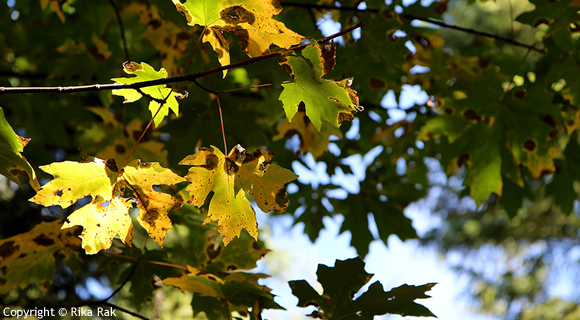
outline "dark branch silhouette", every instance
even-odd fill
[[[429,18],[424,18],[409,14],[403,13],[398,15],[403,18],[417,20],[433,24],[441,27],[460,31],[485,37],[491,38],[509,43],[515,46],[521,47],[544,54],[547,53],[543,50],[535,47],[493,34],[479,31],[473,29],[465,28],[453,25],[447,24],[443,22]],[[281,4],[286,7],[297,7],[309,9],[320,9],[335,10],[357,12],[363,12],[378,13],[381,9],[372,8],[362,9],[344,6],[338,7],[330,5],[321,5],[304,3],[286,2],[284,0]]]
[[[117,89],[135,89],[152,86],[186,81],[193,82],[197,79],[202,77],[235,68],[255,63],[264,60],[279,56],[283,53],[289,50],[299,51],[307,47],[310,44],[304,44],[292,48],[271,53],[223,66],[218,67],[201,72],[177,77],[167,78],[141,82],[116,84],[101,84],[63,87],[0,87],[0,95],[7,94],[38,93],[65,93],[80,92],[97,91]],[[321,39],[317,41],[320,44],[348,33],[364,25],[361,21],[355,25],[327,37]]]

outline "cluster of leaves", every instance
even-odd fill
[[[323,226],[323,217],[340,214],[344,217],[341,232],[351,232],[351,244],[363,258],[376,235],[385,243],[392,234],[403,240],[418,237],[403,209],[426,195],[433,182],[426,162],[437,161],[447,175],[462,175],[461,195],[468,195],[479,209],[452,221],[447,233],[434,235],[445,248],[453,248],[453,242],[479,246],[477,235],[490,234],[483,239],[504,242],[513,235],[524,236],[530,200],[536,201],[539,183],[543,194],[566,222],[578,197],[580,112],[578,106],[580,87],[575,70],[580,67],[578,1],[515,1],[504,20],[510,22],[502,29],[496,23],[456,18],[462,29],[440,22],[459,5],[440,0],[429,4],[371,0],[359,7],[360,1],[235,1],[134,1],[117,6],[114,2],[43,1],[37,6],[24,6],[16,0],[10,9],[11,18],[0,19],[0,76],[4,87],[61,86],[116,82],[115,91],[98,86],[72,100],[69,95],[0,95],[5,115],[0,120],[0,173],[15,183],[21,177],[28,182],[1,202],[14,213],[0,231],[4,239],[32,229],[41,219],[66,218],[65,226],[82,225],[82,246],[88,254],[106,249],[116,259],[138,259],[142,254],[114,239],[148,249],[142,259],[180,266],[187,272],[174,278],[159,268],[132,268],[116,260],[108,265],[122,266],[133,287],[145,282],[142,298],[151,297],[156,287],[149,282],[156,274],[167,284],[194,292],[193,308],[222,319],[229,312],[259,314],[263,308],[277,308],[269,291],[256,283],[263,275],[230,273],[234,269],[250,269],[264,252],[257,249],[258,228],[248,194],[262,211],[292,215],[314,242]],[[315,303],[319,308],[313,316],[327,317],[394,313],[432,315],[411,301],[422,297],[430,285],[398,288],[386,293],[377,283],[357,299],[334,295],[335,281],[325,280],[332,269],[319,268],[319,280],[326,290],[321,296],[303,282],[292,282],[301,304]],[[337,179],[313,185],[284,168],[306,165],[309,156],[326,165],[328,176],[365,177],[349,186]],[[340,45],[310,41],[324,37],[317,26],[318,19],[332,19],[344,28],[360,21],[365,23],[359,34],[344,33]],[[35,244],[18,255],[23,259],[39,252],[45,265],[59,266],[63,245],[47,234],[56,247],[49,252]],[[404,105],[402,97],[411,86],[419,86],[430,97],[419,105]],[[349,292],[356,292],[369,278],[359,265],[354,273],[366,279],[343,284]],[[96,157],[85,156],[81,162],[63,161],[77,157],[79,147]],[[215,146],[223,141],[237,145],[227,154]],[[3,262],[2,273],[17,272],[13,261]],[[403,300],[406,306],[389,307],[378,302]],[[1,252],[11,252],[17,245],[5,239]],[[163,250],[146,245],[145,238],[152,237]],[[292,180],[293,186],[288,203],[284,186]],[[395,97],[396,107],[383,104],[384,97]],[[536,287],[520,293],[533,296],[542,292]],[[172,77],[185,73],[178,83],[169,88]],[[88,265],[74,267],[92,277]],[[555,234],[542,229],[535,239]],[[240,41],[241,50],[230,46],[231,41]],[[274,149],[277,164],[264,165],[272,160]],[[54,178],[32,168],[48,163],[40,168]],[[124,281],[107,274],[119,286]],[[29,141],[15,134],[8,122]],[[239,252],[225,254],[233,245]],[[27,199],[47,207],[31,206]],[[179,233],[184,224],[191,232]],[[377,234],[369,229],[375,220]],[[113,95],[125,97],[123,105]],[[66,87],[52,91],[66,94]],[[500,234],[494,226],[504,223]]]
[[[1,173],[17,184],[20,176],[29,183],[16,189],[21,195],[11,198],[12,206],[31,206],[20,201],[29,198],[38,216],[65,218],[65,222],[40,223],[27,233],[16,234],[0,242],[1,272],[4,279],[1,290],[15,293],[4,296],[4,302],[25,305],[26,289],[34,288],[33,277],[48,297],[58,290],[52,275],[71,273],[86,278],[104,275],[121,288],[131,282],[131,296],[116,290],[107,300],[83,301],[71,289],[43,302],[47,305],[98,305],[128,299],[135,310],[155,295],[160,285],[171,286],[193,293],[194,317],[202,312],[211,319],[228,319],[234,314],[259,318],[263,309],[279,307],[269,289],[257,283],[268,275],[248,272],[267,251],[259,243],[255,213],[247,195],[265,212],[284,213],[289,205],[285,186],[299,176],[272,162],[275,149],[283,155],[279,161],[289,167],[295,156],[283,146],[295,131],[301,136],[301,152],[324,156],[331,135],[342,136],[341,123],[353,120],[362,109],[352,76],[336,81],[329,75],[336,68],[336,43],[317,42],[319,31],[307,44],[270,54],[270,46],[287,49],[307,39],[272,17],[283,11],[277,1],[174,1],[174,8],[139,0],[119,7],[114,4],[43,2],[40,7],[20,7],[21,3],[9,3],[13,21],[2,22],[7,34],[28,36],[16,44],[2,35],[0,42],[5,49],[2,67],[8,72],[10,83],[5,87],[60,86],[45,92],[98,91],[72,103],[66,96],[51,98],[32,95],[23,101],[4,94],[1,102],[14,126],[34,141],[32,163],[45,163],[37,173],[21,153],[29,140],[18,136],[2,115]],[[426,308],[413,302],[433,286],[429,284],[415,289],[405,286],[386,293],[378,281],[345,312],[353,316],[365,310],[364,317],[388,313],[434,316]],[[360,259],[343,262],[357,265],[353,271],[338,262],[333,275],[341,278],[362,277],[366,280],[348,288],[354,295],[369,278]],[[173,77],[188,67],[187,52],[195,59],[183,80],[193,81],[202,91],[189,95],[182,84],[168,87],[170,71]],[[56,35],[38,40],[23,27],[36,16],[42,27],[52,26]],[[226,155],[216,147],[203,148],[222,139],[240,142]],[[83,30],[96,30],[90,34],[69,26],[90,12],[93,18]],[[212,68],[215,63],[205,46],[182,40],[190,37],[210,44],[222,68]],[[216,86],[252,87],[248,95],[210,89]],[[276,55],[281,60],[266,68],[245,66]],[[242,50],[231,54],[228,33],[240,37]],[[105,82],[109,78],[116,84],[62,88],[62,84]],[[48,66],[36,54],[44,50],[58,53]],[[62,160],[73,157],[79,147],[96,155],[84,154],[79,162]],[[317,312],[329,318],[336,313],[328,303]],[[247,60],[228,73],[232,58]],[[42,110],[35,110],[35,99],[49,99]],[[133,77],[119,77],[116,73],[124,55],[123,71]],[[344,305],[343,298],[331,296],[332,306]],[[177,27],[183,21],[180,13],[193,28]],[[50,113],[50,124],[37,120]],[[186,175],[177,164],[191,166]],[[113,96],[124,96],[124,104],[117,103]],[[257,151],[247,154],[241,143]],[[210,77],[221,70],[222,80]],[[91,255],[101,253],[95,261],[81,252]],[[185,270],[176,276],[171,268]],[[147,238],[153,239],[157,245],[147,244]],[[147,42],[152,50],[140,49]],[[401,207],[395,214],[402,219]],[[164,65],[157,72],[154,64]],[[272,87],[257,91],[264,84]],[[222,104],[229,111],[222,115]],[[395,232],[390,227],[384,236]],[[137,222],[143,229],[133,229]],[[305,299],[299,289],[295,294]]]

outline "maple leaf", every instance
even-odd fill
[[[3,109],[0,107],[0,173],[15,183],[20,184],[18,177],[20,175],[24,176],[31,186],[36,190],[40,188],[34,169],[22,154],[24,148],[30,140],[17,135],[5,118]]]
[[[362,110],[358,102],[356,91],[350,89],[352,78],[348,78],[341,81],[334,81],[323,79],[324,75],[332,69],[334,54],[329,55],[328,51],[332,52],[332,45],[323,52],[317,42],[314,42],[299,53],[284,54],[278,63],[291,75],[293,81],[282,85],[284,89],[279,98],[283,103],[287,118],[291,121],[299,110],[300,103],[304,103],[307,115],[316,129],[320,131],[324,120],[328,121],[337,128],[345,120],[351,121],[354,117],[351,112]]]
[[[230,273],[222,272],[218,276],[187,265],[188,272],[178,277],[165,278],[162,284],[175,286],[181,290],[193,292],[196,294],[194,301],[200,297],[206,297],[212,300],[204,300],[208,303],[199,304],[199,308],[193,307],[198,312],[201,310],[214,313],[218,310],[224,308],[223,313],[226,317],[215,317],[215,319],[228,319],[229,312],[236,311],[243,311],[248,313],[248,307],[253,309],[257,306],[256,302],[260,302],[260,308],[269,309],[284,309],[273,301],[274,296],[269,288],[259,285],[258,280],[269,277],[268,275],[257,273],[238,272]],[[216,308],[207,307],[213,300],[218,301],[220,306]],[[227,303],[229,307],[222,307],[222,303]]]
[[[223,66],[230,63],[229,46],[223,35],[223,31],[234,33],[243,40],[240,44],[243,50],[251,57],[259,56],[268,51],[271,44],[276,45],[282,48],[288,48],[292,45],[300,43],[303,37],[289,29],[282,23],[272,18],[283,10],[278,1],[266,0],[214,0],[188,1],[183,3],[179,0],[173,0],[177,10],[185,15],[188,25],[193,26],[197,25],[207,27],[203,37],[203,42],[209,42],[218,54],[218,59]],[[224,78],[227,73],[224,69]]]
[[[133,225],[128,211],[132,206],[131,201],[116,197],[104,202],[94,201],[69,215],[68,221],[63,224],[62,228],[69,228],[73,226],[79,225],[83,227],[83,231],[80,237],[82,240],[82,246],[85,250],[87,254],[95,254],[102,250],[110,248],[114,237],[118,237],[126,244],[131,245]]]
[[[137,218],[142,227],[147,231],[150,237],[154,240],[162,247],[167,231],[172,228],[172,223],[168,216],[168,212],[178,207],[178,202],[169,194],[158,192],[153,189],[153,185],[172,185],[186,180],[177,175],[170,170],[162,167],[157,163],[146,163],[142,164],[139,160],[135,160],[127,165],[123,170],[123,177],[126,183],[134,193],[137,199],[137,206],[141,212]]]
[[[182,99],[186,96],[175,92],[170,88],[165,85],[159,85],[141,88],[140,91],[152,98],[149,105],[149,109],[154,117],[155,126],[158,126],[162,121],[164,117],[168,115],[170,108],[177,116],[179,113],[179,107],[177,99]],[[118,83],[134,83],[160,79],[168,77],[167,71],[163,68],[156,72],[148,63],[125,62],[122,69],[128,74],[136,75],[136,77],[128,78],[116,78],[110,79]],[[130,103],[138,100],[144,95],[134,89],[116,89],[111,91],[113,94],[125,97],[124,103]],[[163,106],[158,101],[164,100],[169,95]]]
[[[171,222],[167,216],[168,212],[176,207],[177,202],[170,195],[158,192],[153,189],[153,185],[168,184],[175,184],[185,180],[167,169],[163,168],[157,163],[147,163],[143,164],[138,160],[131,162],[121,170],[117,169],[114,161],[85,156],[84,162],[80,163],[68,161],[55,163],[40,168],[46,172],[53,175],[55,179],[44,185],[30,201],[46,206],[57,205],[66,208],[85,196],[91,196],[93,199],[91,203],[73,212],[62,227],[67,228],[77,225],[83,226],[82,239],[82,246],[88,254],[94,254],[101,250],[110,248],[113,237],[118,237],[125,243],[131,245],[133,225],[131,218],[128,212],[132,205],[133,200],[122,198],[125,188],[129,187],[136,198],[137,206],[140,210],[138,220],[156,242],[162,246],[167,230],[171,228]]]
[[[17,287],[24,288],[30,284],[32,274],[36,281],[40,283],[40,287],[44,292],[49,287],[45,284],[52,282],[56,269],[56,258],[57,256],[66,263],[71,262],[77,256],[76,252],[70,250],[66,247],[80,247],[80,241],[77,236],[80,230],[61,230],[62,220],[58,220],[51,222],[42,222],[34,227],[31,231],[11,237],[6,239],[0,240],[0,268],[4,269],[3,278],[8,281],[0,284],[0,292],[9,289]]]
[[[334,268],[319,264],[317,272],[318,279],[324,290],[322,295],[312,288],[308,282],[304,280],[290,281],[289,284],[292,289],[292,293],[299,298],[298,307],[316,306],[320,319],[373,319],[375,315],[392,314],[399,314],[405,316],[435,316],[432,312],[422,305],[415,303],[414,300],[429,298],[425,293],[435,286],[435,282],[419,286],[404,285],[385,292],[381,283],[377,281],[370,285],[367,291],[355,299],[355,295],[373,276],[364,270],[364,263],[359,257],[342,261],[336,260]]]
[[[104,160],[95,157],[92,161],[82,163],[69,161],[59,162],[39,167],[44,171],[54,176],[55,179],[44,185],[30,201],[46,206],[59,205],[63,208],[67,208],[76,202],[77,200],[89,195],[99,202],[103,202],[111,199],[113,195],[113,186],[117,179],[118,173],[111,171]]]
[[[300,111],[290,122],[287,118],[278,124],[276,129],[278,133],[277,135],[273,137],[273,141],[282,139],[283,137],[290,138],[296,134],[298,134],[300,139],[300,152],[305,153],[310,152],[315,159],[326,151],[328,151],[329,137],[334,135],[339,138],[343,137],[342,133],[338,128],[331,126],[328,121],[323,123],[320,131],[317,130],[305,114],[304,112]]]
[[[274,210],[280,212],[284,211],[287,205],[286,195],[284,184],[298,177],[286,169],[273,165],[264,166],[263,162],[272,160],[274,153],[259,149],[252,155],[246,156],[245,149],[238,145],[231,150],[227,158],[217,147],[201,148],[196,154],[187,156],[178,164],[183,165],[192,165],[185,178],[191,183],[185,189],[192,195],[189,202],[199,207],[203,205],[211,190],[214,194],[210,202],[208,214],[204,222],[218,221],[218,229],[226,245],[235,237],[240,235],[241,229],[246,229],[251,236],[257,239],[257,224],[254,211],[245,195],[245,191],[250,193],[260,208],[265,211]]]

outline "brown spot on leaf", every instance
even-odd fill
[[[548,19],[542,18],[537,20],[536,20],[534,24],[534,27],[537,27],[543,24],[545,24],[549,26],[551,23]]]
[[[336,62],[336,45],[334,41],[331,41],[331,42],[321,47],[321,56],[323,63],[323,74],[326,74],[334,69]]]
[[[14,241],[8,241],[0,245],[0,256],[3,260],[4,259],[10,256],[18,249],[19,249],[19,246],[14,246]]]
[[[229,265],[228,267],[227,265],[227,270],[230,271],[237,270],[237,267],[234,265]]]
[[[557,122],[555,118],[551,115],[547,114],[541,116],[541,120],[545,123],[554,128],[557,126]]]
[[[286,188],[282,188],[276,193],[275,198],[275,200],[278,205],[283,208],[286,208],[288,201],[287,195]]]
[[[33,240],[37,245],[42,246],[49,246],[55,243],[53,239],[47,237],[46,235],[42,234],[33,239]]]
[[[535,141],[531,139],[527,139],[524,143],[524,148],[531,152],[533,152],[536,148],[536,143]]]
[[[556,138],[558,134],[558,130],[556,129],[554,129],[550,131],[549,134],[550,139],[552,139]]]
[[[445,115],[452,115],[454,112],[454,110],[450,108],[445,108],[443,111]]]
[[[221,252],[222,248],[221,246],[218,246],[216,250],[213,244],[210,244],[207,248],[206,252],[210,259],[214,259],[218,257]]]
[[[241,6],[232,6],[224,9],[220,12],[220,16],[226,23],[231,24],[248,23],[251,25],[255,24],[256,18],[254,13]]]
[[[521,99],[525,96],[526,92],[525,90],[516,90],[514,93],[514,97],[517,99]]]
[[[462,112],[464,118],[471,121],[477,121],[475,122],[481,121],[481,117],[475,110],[471,109],[467,109]]]
[[[457,167],[461,167],[465,164],[466,164],[470,157],[468,153],[466,153],[462,155],[457,159]]]
[[[478,63],[479,66],[483,69],[485,68],[490,64],[491,60],[492,59],[486,58],[479,58]]]

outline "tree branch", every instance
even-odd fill
[[[497,35],[479,31],[472,29],[447,24],[443,22],[429,18],[425,18],[403,13],[398,15],[402,17],[402,18],[418,20],[436,25],[444,28],[461,31],[467,33],[481,36],[491,38],[509,43],[515,46],[526,48],[540,53],[545,54],[546,52],[533,46],[522,43],[506,38]],[[281,6],[289,6],[310,9],[320,9],[335,10],[357,12],[365,12],[376,13],[380,12],[380,9],[373,8],[361,9],[354,7],[345,7],[347,6],[338,7],[330,5],[322,5],[303,3],[288,2],[282,1]]]
[[[59,87],[0,87],[0,95],[9,94],[38,93],[67,93],[80,92],[97,91],[119,89],[136,89],[140,88],[186,81],[192,82],[199,78],[231,69],[255,63],[264,60],[279,56],[283,53],[289,50],[299,51],[307,47],[310,44],[304,44],[298,46],[252,58],[224,66],[218,67],[197,73],[183,76],[133,83],[107,84],[100,84],[79,86]],[[337,33],[316,41],[320,44],[348,33],[364,25],[360,22]]]

